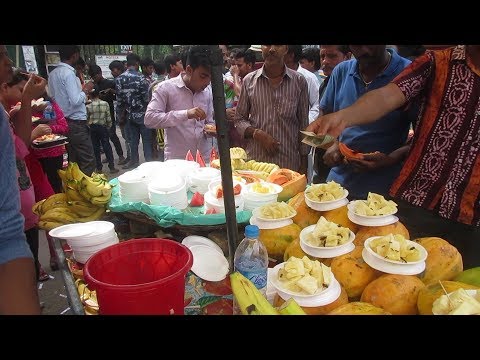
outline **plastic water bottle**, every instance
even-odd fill
[[[47,105],[43,112],[43,118],[48,120],[52,120],[56,118],[55,112],[53,108],[53,107],[49,101],[47,101]]]
[[[266,293],[267,282],[268,262],[268,254],[265,245],[258,239],[259,233],[259,228],[255,225],[247,225],[245,229],[245,238],[240,243],[235,251],[234,260],[234,267],[235,271],[238,271],[253,283],[265,297]],[[234,300],[234,314],[240,314],[240,310]]]

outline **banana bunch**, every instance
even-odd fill
[[[73,223],[94,221],[99,219],[104,214],[105,210],[105,206],[98,206],[84,200],[80,201],[70,201],[65,193],[53,194],[48,198],[38,202],[32,208],[33,212],[39,216],[39,228],[43,229],[48,231],[61,225]]]
[[[98,315],[99,307],[97,298],[96,291],[89,290],[87,286],[83,280],[77,279],[75,282],[80,299],[80,300],[84,306],[84,308],[86,315]]]
[[[58,174],[62,180],[64,192],[67,196],[68,200],[73,201],[86,201],[97,206],[105,206],[109,201],[111,197],[112,188],[104,174],[98,174],[94,172],[91,177],[83,173],[79,168],[77,163],[71,162],[65,170],[58,170]]]
[[[305,315],[305,313],[297,303],[292,299],[286,303],[279,309],[274,308],[251,281],[246,278],[239,272],[233,272],[230,276],[232,292],[239,307],[243,315],[276,315],[280,314],[297,315]]]

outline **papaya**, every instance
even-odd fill
[[[292,197],[287,203],[294,208],[297,213],[292,219],[294,223],[298,225],[302,229],[308,226],[316,224],[321,216],[321,212],[312,209],[306,204],[304,196],[304,192],[303,191]]]
[[[311,315],[324,315],[339,307],[348,303],[348,297],[346,291],[342,287],[340,296],[336,300],[329,304],[321,306],[313,307],[301,307],[306,314]],[[286,301],[277,294],[276,293],[273,302],[273,306],[278,308]]]
[[[338,281],[345,289],[350,299],[356,299],[361,295],[367,285],[381,275],[381,272],[372,268],[364,261],[362,256],[363,246],[356,246],[352,252],[334,258],[331,263],[331,269],[335,277]]]
[[[266,246],[269,257],[278,261],[283,262],[284,254],[288,246],[294,241],[299,239],[299,235],[301,231],[300,227],[294,223],[280,228],[272,229],[260,229],[259,234],[259,240]]]
[[[426,237],[424,238],[414,239],[427,250],[428,255],[426,261],[426,270],[419,276],[426,285],[433,283],[436,283],[440,280],[451,280],[463,271],[463,265],[462,256],[455,247],[442,238],[434,237]]]
[[[476,267],[466,270],[465,270],[456,276],[453,280],[456,281],[480,287],[480,267]]]
[[[266,181],[280,185],[283,189],[281,193],[278,196],[278,201],[285,201],[291,198],[299,193],[304,191],[306,187],[307,183],[307,179],[305,174],[301,174],[292,170],[283,168],[274,171],[267,177]]]
[[[432,308],[433,304],[436,299],[445,294],[442,285],[447,293],[450,293],[461,288],[466,290],[475,289],[480,289],[479,287],[456,281],[441,281],[441,285],[439,282],[433,283],[421,289],[418,295],[417,304],[418,313],[421,315],[433,315]]]
[[[350,148],[345,144],[341,142],[338,143],[340,153],[348,160],[350,159],[354,159],[363,160],[365,155],[371,155],[379,153],[380,152],[376,151],[372,153],[363,153],[353,150]]]
[[[362,293],[360,301],[369,303],[373,305],[381,308],[394,315],[414,315],[418,312],[417,307],[418,293],[426,286],[418,277],[409,275],[384,274],[367,285]]]
[[[359,226],[348,219],[348,209],[346,205],[339,208],[327,211],[320,212],[321,216],[324,216],[327,220],[348,228],[354,233],[358,232]]]
[[[328,315],[392,315],[383,309],[368,303],[364,302],[350,302],[352,303],[345,304],[338,307],[327,314]]]
[[[384,236],[390,234],[397,234],[401,235],[406,239],[410,240],[409,230],[398,220],[396,223],[388,225],[382,226],[360,226],[358,230],[355,235],[354,245],[358,245],[363,246],[366,239],[376,236]]]

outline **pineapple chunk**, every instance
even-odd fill
[[[386,252],[385,258],[396,261],[401,261],[400,256],[400,244],[398,241],[392,240],[389,242],[389,246]]]
[[[331,268],[321,263],[321,265],[323,276],[323,286],[328,287],[330,284],[332,280],[332,275]]]
[[[298,280],[296,284],[303,290],[309,294],[312,295],[316,292],[319,286],[316,278],[310,275],[305,275],[302,279]]]

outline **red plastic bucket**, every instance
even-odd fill
[[[193,256],[190,250],[180,243],[168,239],[147,238],[143,239],[133,239],[105,248],[91,256],[85,265],[83,270],[85,279],[90,290],[96,290],[99,305],[101,314],[184,314],[185,276],[192,266]]]

